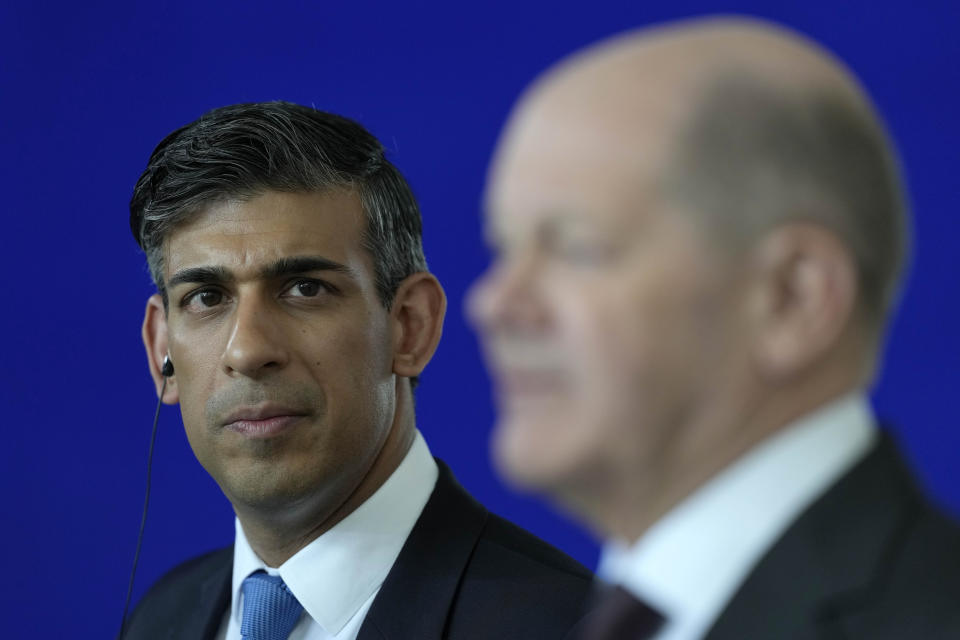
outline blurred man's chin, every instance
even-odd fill
[[[558,444],[556,431],[548,425],[520,420],[512,420],[503,417],[497,424],[493,433],[492,451],[494,464],[501,477],[514,488],[534,492],[551,493],[565,481],[571,461]]]

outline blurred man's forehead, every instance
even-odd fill
[[[640,211],[649,205],[666,164],[668,146],[672,137],[665,127],[650,126],[645,133],[635,129],[628,133],[620,124],[609,119],[593,117],[574,106],[544,102],[520,114],[502,141],[491,168],[485,200],[485,211],[497,227],[512,228],[530,223],[530,218],[555,220],[550,225],[570,229],[598,223],[610,214]]]
[[[692,85],[685,81],[667,82],[658,73],[644,74],[618,60],[609,64],[587,64],[587,69],[564,69],[552,74],[527,95],[511,117],[494,157],[488,181],[487,208],[493,210],[570,207],[575,210],[629,206],[625,199],[643,199],[647,190],[660,180],[682,124],[696,106]],[[597,202],[608,199],[618,200],[610,203]]]

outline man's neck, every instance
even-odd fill
[[[603,537],[631,541],[637,540],[654,524],[684,499],[754,447],[792,422],[840,397],[853,391],[855,386],[847,376],[825,385],[822,378],[819,383],[802,389],[796,386],[790,390],[768,392],[755,402],[745,402],[727,412],[729,427],[721,429],[704,426],[686,430],[686,433],[707,433],[715,436],[696,441],[688,448],[679,448],[681,458],[672,458],[653,461],[636,469],[637,476],[627,479],[617,477],[603,493],[607,499],[592,501],[593,516],[592,521],[599,524],[598,530]],[[715,411],[704,419],[719,422],[725,412]]]

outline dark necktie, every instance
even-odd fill
[[[272,576],[260,571],[249,575],[242,583],[243,605],[241,628],[241,635],[244,640],[286,640],[299,619],[303,608],[279,576]]]
[[[643,640],[651,638],[666,620],[661,614],[619,586],[603,586],[595,596],[593,607],[583,623],[582,631],[576,640]]]

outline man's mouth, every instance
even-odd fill
[[[501,370],[496,376],[497,386],[503,392],[512,396],[522,396],[560,393],[566,388],[564,384],[564,376],[554,370],[512,368],[507,370]]]
[[[535,397],[547,394],[566,393],[568,389],[568,379],[560,352],[555,346],[541,340],[524,340],[512,338],[506,338],[487,344],[487,356],[498,393],[508,396],[519,397]]]
[[[304,410],[273,404],[264,404],[254,406],[240,407],[234,410],[226,419],[223,424],[224,428],[250,438],[267,438],[275,436],[285,431],[308,414]]]

